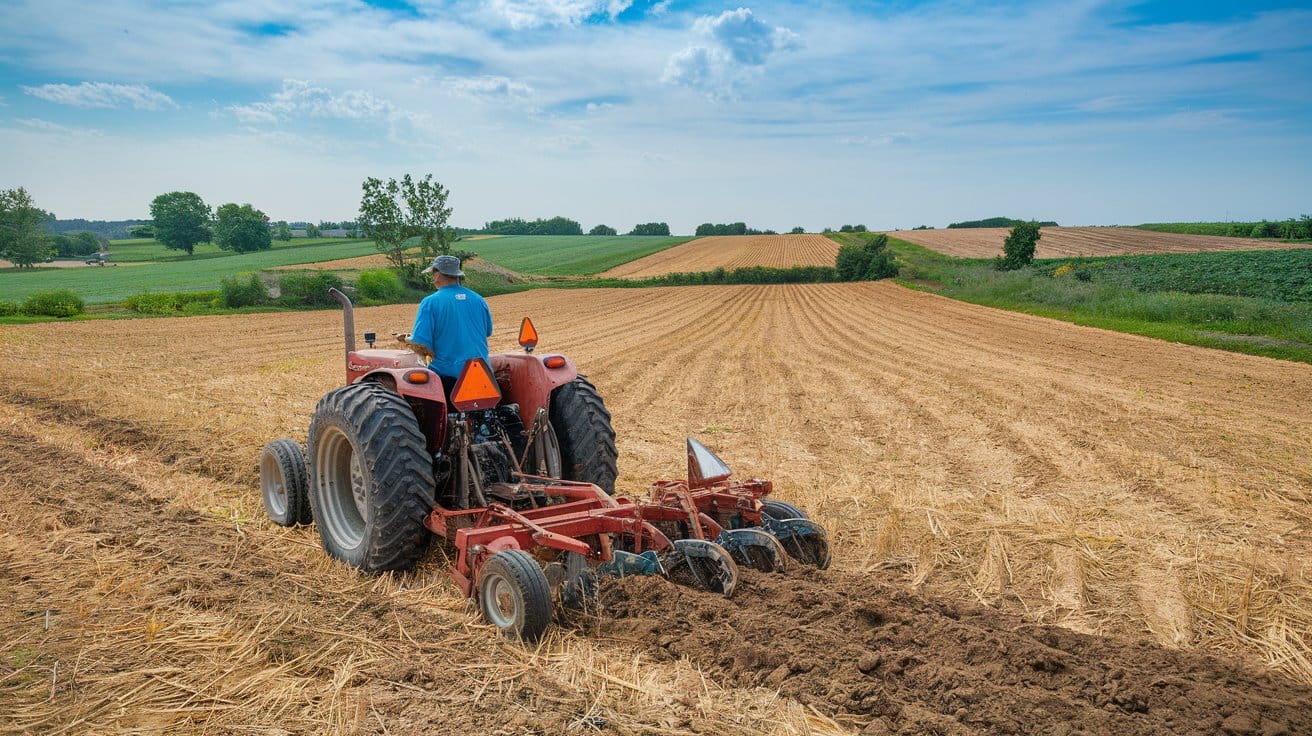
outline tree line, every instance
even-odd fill
[[[479,234],[518,236],[582,236],[584,232],[580,222],[563,216],[555,216],[550,218],[538,218],[530,221],[517,217],[488,221],[480,228],[454,228],[459,236]],[[627,235],[670,235],[668,224],[661,222],[637,224]],[[595,236],[615,236],[619,234],[617,229],[605,224],[597,224],[586,233]]]
[[[1012,228],[1025,223],[1034,222],[1039,227],[1057,227],[1058,223],[1054,221],[1029,221],[1003,217],[995,217],[978,220],[957,222],[948,224],[947,229],[970,228],[998,228],[1003,227]]]

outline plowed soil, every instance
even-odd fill
[[[1036,251],[1036,258],[1047,258],[1242,250],[1260,250],[1306,247],[1306,244],[1290,244],[1279,241],[1168,233],[1120,227],[1043,227]],[[899,231],[889,232],[889,236],[918,244],[936,251],[957,257],[990,258],[1001,254],[1003,243],[1010,228],[962,228],[955,229]]]
[[[792,286],[536,291],[495,298],[493,350],[511,350],[520,316],[533,316],[544,350],[570,355],[599,387],[615,417],[623,492],[641,492],[652,479],[682,476],[684,436],[698,436],[742,475],[774,479],[777,497],[802,505],[833,535],[834,571],[798,578],[754,578],[728,603],[647,580],[608,602],[609,621],[576,632],[563,626],[536,651],[503,642],[482,626],[446,580],[440,549],[414,573],[372,580],[324,559],[314,529],[281,530],[263,519],[254,469],[261,445],[283,435],[303,441],[315,400],[342,380],[340,318],[334,311],[0,327],[0,519],[0,713],[0,734],[81,731],[380,733],[687,733],[1006,732],[1016,724],[1070,722],[1066,732],[1300,733],[1312,677],[1312,373],[1308,366],[1160,342],[964,304],[885,283]],[[359,330],[404,330],[414,307],[358,309]]]
[[[782,576],[745,571],[743,586],[733,600],[643,577],[604,582],[595,626],[600,633],[670,659],[689,658],[724,683],[777,688],[782,694],[865,726],[864,733],[969,734],[1195,734],[1242,733],[1287,734],[1312,732],[1312,690],[1233,662],[1188,652],[1166,651],[1148,642],[1092,637],[1058,627],[1039,625],[974,604],[927,600],[880,576],[798,569]]]
[[[804,235],[761,235],[704,237],[616,267],[602,273],[601,277],[630,278],[642,278],[678,272],[699,272],[723,268],[729,270],[751,266],[762,266],[780,268],[811,265],[832,266],[839,248],[838,244],[822,235],[808,234]]]

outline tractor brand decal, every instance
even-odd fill
[[[347,368],[351,371],[365,371],[370,370],[372,366],[365,364],[360,364],[348,363]]]

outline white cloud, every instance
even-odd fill
[[[536,148],[545,153],[565,153],[583,151],[592,147],[592,143],[588,138],[575,135],[564,134],[536,140]]]
[[[84,108],[114,108],[130,105],[135,109],[154,110],[177,106],[169,96],[144,85],[129,85],[99,82],[84,82],[78,85],[58,84],[48,84],[37,87],[21,86],[25,93],[47,101]]]
[[[485,75],[476,77],[450,78],[444,82],[444,86],[454,93],[470,97],[512,99],[524,98],[532,94],[533,90],[528,84],[502,76]]]
[[[490,5],[493,12],[515,29],[520,29],[550,26],[576,25],[586,20],[603,14],[613,19],[632,5],[632,0],[493,0]]]
[[[289,79],[283,81],[283,88],[272,95],[268,101],[256,102],[246,105],[236,105],[229,108],[240,121],[247,124],[270,124],[300,116],[348,120],[360,120],[371,119],[390,120],[405,116],[388,101],[377,97],[365,90],[352,90],[336,93],[327,88],[312,86],[309,81]]]
[[[751,9],[742,7],[714,16],[704,16],[695,21],[692,30],[700,39],[669,56],[662,79],[665,83],[680,85],[702,90],[714,99],[734,98],[740,86],[758,74],[770,59],[780,53],[795,50],[801,46],[799,36],[788,28],[771,26],[757,18]]]
[[[40,119],[30,118],[20,118],[13,121],[29,129],[46,133],[69,136],[89,136],[98,137],[103,136],[103,132],[96,129],[71,127]]]

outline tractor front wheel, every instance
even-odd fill
[[[483,564],[479,575],[478,588],[479,605],[485,617],[505,635],[531,642],[540,638],[550,624],[552,616],[552,600],[548,581],[542,569],[532,556],[519,549],[508,549],[496,553]]]
[[[565,479],[593,483],[609,494],[614,494],[617,474],[617,452],[610,414],[595,387],[582,375],[556,389],[551,393],[550,418],[559,447],[562,474]]]
[[[292,439],[282,438],[269,443],[263,448],[259,468],[262,497],[267,515],[278,525],[288,527],[312,522],[312,515],[308,497],[308,486],[306,460],[300,446]]]
[[[411,407],[396,393],[377,383],[363,383],[340,388],[325,395],[318,404],[309,430],[308,453],[311,465],[309,497],[323,546],[328,554],[368,573],[411,568],[424,552],[430,536],[423,523],[434,503],[434,480],[425,440]]]

